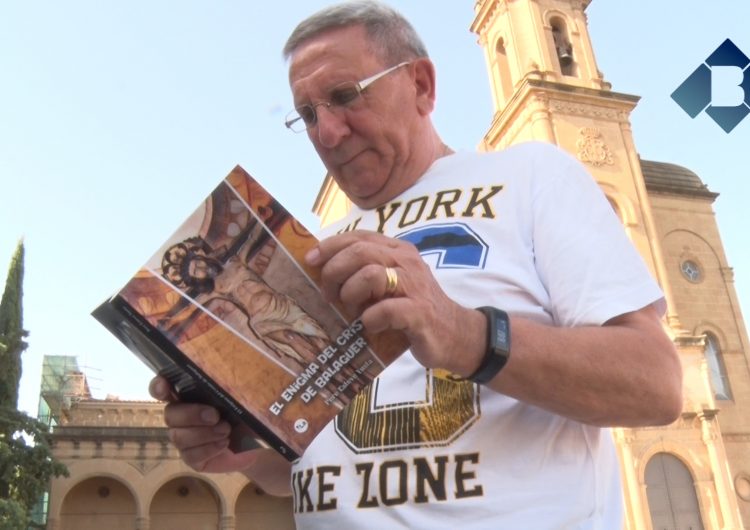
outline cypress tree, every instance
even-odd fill
[[[20,240],[11,261],[4,291],[0,303],[0,368],[0,406],[6,406],[16,409],[18,402],[18,388],[22,371],[21,354],[28,347],[24,338],[29,334],[23,329],[22,312],[22,288],[24,272],[24,243]]]
[[[67,468],[52,457],[46,425],[18,410],[18,390],[21,374],[21,355],[28,346],[24,339],[29,334],[23,329],[22,314],[22,287],[24,268],[24,246],[21,240],[12,258],[4,292],[0,301],[0,530],[19,530],[31,527],[43,529],[43,525],[31,521],[30,514],[32,508],[46,490],[50,479],[54,476],[67,475]]]

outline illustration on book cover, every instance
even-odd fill
[[[340,309],[324,301],[317,285],[318,271],[304,265],[303,255],[318,241],[238,165],[130,282],[118,294],[227,394],[300,454],[327,422],[405,349],[401,338],[387,335],[368,336],[359,320],[348,320]]]

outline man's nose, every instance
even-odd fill
[[[331,148],[335,147],[349,134],[350,130],[346,121],[344,109],[338,108],[331,106],[321,106],[317,108],[317,123],[315,128],[312,133],[317,134],[319,143],[326,148]]]

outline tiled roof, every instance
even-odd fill
[[[719,194],[709,190],[707,186],[701,180],[698,175],[686,168],[675,164],[654,161],[640,160],[641,167],[647,189],[651,192],[658,192],[671,193],[704,197],[712,199],[716,198]]]

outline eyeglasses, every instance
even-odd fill
[[[315,126],[318,122],[317,107],[322,106],[329,108],[333,107],[351,108],[361,100],[362,93],[377,80],[398,69],[409,64],[407,60],[356,83],[345,83],[337,86],[331,90],[329,100],[311,104],[301,105],[290,112],[286,117],[285,126],[294,132],[298,133],[303,132]]]

